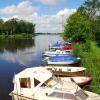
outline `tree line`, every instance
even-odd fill
[[[0,35],[9,35],[22,34],[33,34],[34,36],[35,28],[35,24],[33,24],[33,23],[22,20],[21,20],[14,18],[12,19],[8,19],[10,20],[5,21],[1,19],[0,20]]]
[[[100,47],[100,1],[98,0],[86,0],[78,9],[75,13],[70,16],[68,20],[66,20],[66,24],[65,25],[63,37],[66,39],[70,38],[73,42],[73,40],[84,42],[86,42],[90,40],[95,40]]]
[[[77,10],[77,11],[70,16],[66,22],[64,29],[64,33],[62,34],[65,40],[66,40],[70,39],[68,40],[72,41],[73,49],[73,55],[81,58],[81,65],[79,66],[83,66],[87,68],[87,71],[90,77],[90,74],[93,78],[93,79],[90,85],[87,86],[86,89],[92,90],[97,93],[100,94],[100,90],[99,86],[100,82],[100,0],[86,0]]]

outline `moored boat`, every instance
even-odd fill
[[[74,82],[80,86],[84,86],[90,84],[91,80],[92,82],[92,77],[88,76],[77,76],[75,77],[71,77],[74,81]]]
[[[55,50],[61,47],[61,43],[59,42],[56,43],[52,45],[49,45],[49,49],[54,49]]]
[[[68,51],[71,52],[72,50],[72,46],[70,45],[66,45],[66,46],[58,48],[58,50]]]
[[[72,76],[83,75],[85,74],[86,68],[82,67],[77,67],[73,66],[75,67],[65,66],[59,66],[61,67],[55,66],[45,66],[46,69],[54,73],[55,76],[66,77]]]
[[[53,56],[55,57],[51,57],[47,59],[47,64],[54,65],[67,65],[77,63],[80,59],[81,58],[77,58],[72,56]]]
[[[88,76],[74,76],[72,77],[63,77],[67,80],[71,80],[70,79],[78,85],[82,87],[91,83],[92,79],[92,77]]]
[[[15,100],[98,100],[100,99],[100,95],[92,93],[92,92],[82,90],[72,79],[58,78],[54,77],[51,72],[46,70],[45,68],[41,67],[37,67],[33,68],[28,68],[19,73],[15,75],[14,82],[14,90],[9,94],[12,96],[12,100],[14,99]]]
[[[52,57],[53,56],[59,56],[66,55],[70,55],[72,53],[61,50],[51,50],[49,51],[44,51],[43,55],[46,56]]]

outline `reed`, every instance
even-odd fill
[[[74,53],[75,57],[76,55],[81,57],[81,66],[83,66],[87,68],[87,72],[93,77],[93,80],[89,87],[90,87],[90,88],[92,91],[97,93],[100,94],[100,48],[98,47],[97,47],[96,43],[92,41],[89,45],[90,45],[90,48],[86,46],[89,44],[82,44],[76,45],[78,44],[75,45],[74,43],[74,49],[73,47],[74,51],[73,49]],[[77,49],[76,49],[79,45],[80,47],[80,48],[77,52]]]

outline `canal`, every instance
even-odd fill
[[[0,40],[0,100],[11,100],[11,96],[10,98],[9,94],[13,89],[13,84],[12,80],[13,80],[14,73],[16,74],[24,69],[28,67],[31,67],[40,66],[42,62],[42,53],[43,51],[48,49],[48,45],[51,44],[52,44],[57,41],[61,41],[63,39],[58,35],[38,35],[33,38],[35,39],[13,39],[7,40],[9,39],[4,40]]]

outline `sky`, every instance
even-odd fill
[[[76,11],[78,7],[83,4],[85,0],[0,0],[0,18],[4,19],[5,21],[10,19],[12,18],[16,18],[29,21],[35,24],[36,26],[35,30],[36,32],[53,33],[58,33],[63,31],[63,26],[65,22],[66,19],[68,19],[68,17]]]

